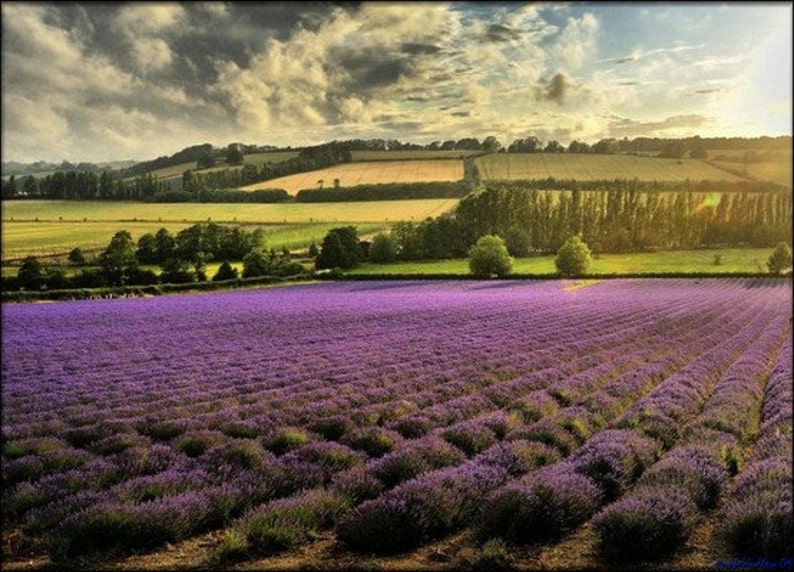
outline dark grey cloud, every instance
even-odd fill
[[[401,44],[401,48],[404,53],[410,55],[433,55],[441,53],[445,50],[441,47],[435,44],[419,43],[409,43]]]
[[[501,24],[495,23],[489,25],[486,29],[483,38],[484,39],[490,42],[508,42],[520,39],[524,31]]]
[[[563,73],[556,73],[545,87],[543,94],[543,98],[548,101],[552,101],[560,105],[564,104],[573,84],[568,76]]]

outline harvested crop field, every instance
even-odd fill
[[[554,178],[560,180],[588,181],[592,180],[637,179],[641,181],[684,181],[688,179],[694,182],[705,180],[722,181],[741,181],[746,179],[695,159],[671,159],[630,155],[572,154],[530,153],[525,154],[511,153],[498,153],[480,157],[475,160],[482,180],[526,180]]]
[[[366,184],[423,182],[432,181],[458,181],[464,178],[463,162],[459,160],[439,160],[381,161],[345,163],[323,169],[282,177],[243,187],[242,190],[253,190],[267,188],[282,188],[292,195],[303,189],[312,189],[320,187],[319,181],[323,180],[322,187],[331,188],[337,178],[341,187],[348,187]]]
[[[523,569],[641,566],[704,567],[761,555],[776,564],[791,556],[791,280],[770,277],[747,279],[626,279],[587,283],[548,281],[347,282],[181,296],[3,306],[2,393],[4,567],[16,570],[55,561],[67,567],[84,559],[120,569],[231,565],[246,568],[308,568],[456,569],[510,561]],[[749,522],[760,532],[754,537],[741,533]]]

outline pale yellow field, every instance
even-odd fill
[[[320,187],[319,181],[322,180],[324,189],[333,187],[335,178],[339,180],[339,186],[348,187],[365,184],[426,182],[431,181],[461,181],[464,175],[463,162],[459,160],[410,160],[412,161],[378,162],[364,162],[346,163],[323,169],[288,176],[270,180],[243,187],[243,191],[270,188],[283,189],[293,195],[303,189],[312,189]]]
[[[557,154],[535,153],[524,154],[510,153],[499,153],[480,157],[475,160],[482,180],[525,180],[553,178],[557,179],[586,181],[591,180],[637,179],[644,181],[699,181],[703,180],[726,181],[736,181],[747,180],[705,163],[699,160],[689,159],[672,159],[626,155],[578,154]]]
[[[761,158],[760,162],[745,163],[740,160],[746,152],[742,151],[714,151],[709,154],[714,157],[713,164],[719,167],[738,173],[745,173],[754,179],[770,181],[792,188],[792,149],[782,150],[760,151],[756,154]],[[727,161],[717,160],[720,156],[736,158],[736,160]]]
[[[205,221],[251,223],[360,222],[391,222],[411,220],[422,220],[427,217],[435,217],[454,208],[459,199],[419,199],[400,201],[371,201],[336,203],[286,203],[276,204],[214,203],[210,204],[192,203],[171,203],[151,204],[131,202],[91,201],[3,201],[2,221],[58,221],[96,222],[109,221],[154,222],[187,222],[192,223]]]

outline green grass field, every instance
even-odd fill
[[[768,272],[765,263],[773,249],[754,249],[727,249],[620,254],[605,254],[594,260],[588,273],[593,275],[625,273],[629,274],[642,273],[743,273]],[[454,274],[465,275],[469,273],[468,262],[465,258],[451,260],[420,262],[401,262],[390,264],[378,264],[368,263],[349,271],[349,275],[381,274],[385,276],[403,274]],[[513,272],[517,274],[555,274],[554,256],[544,256],[515,259]],[[715,258],[719,254],[722,264],[715,265]]]
[[[191,225],[187,223],[171,223],[105,221],[107,222],[4,222],[2,229],[2,261],[19,260],[27,256],[47,257],[67,255],[73,248],[78,247],[87,252],[105,248],[114,234],[121,230],[128,230],[135,241],[148,232],[154,234],[161,228],[167,228],[173,235]],[[319,245],[329,230],[339,225],[335,223],[257,224],[244,226],[249,230],[259,226],[265,232],[265,247],[296,249],[306,248],[313,242]],[[359,237],[365,238],[387,229],[389,225],[384,223],[355,223]]]
[[[3,201],[2,219],[4,224],[9,221],[83,221],[181,222],[192,223],[205,221],[271,224],[276,223],[307,223],[325,222],[342,223],[365,222],[390,222],[416,220],[437,216],[449,211],[457,205],[458,199],[422,199],[401,201],[374,201],[339,203],[221,204],[179,203],[163,204],[150,204],[133,202],[87,201]]]
[[[684,181],[688,179],[692,181],[710,180],[719,181],[736,181],[747,180],[699,160],[689,159],[669,159],[628,155],[553,154],[539,153],[524,154],[510,153],[499,153],[478,157],[475,161],[482,180],[527,180],[553,178],[557,179],[586,181],[593,180],[635,179],[647,181]]]

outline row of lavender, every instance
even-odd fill
[[[4,308],[3,413],[4,509],[31,534],[57,531],[54,554],[67,557],[117,545],[152,547],[241,519],[233,528],[224,552],[245,554],[286,546],[340,520],[337,533],[350,547],[379,548],[370,538],[393,538],[383,549],[411,546],[459,527],[479,522],[484,535],[500,534],[495,515],[474,514],[475,500],[530,478],[563,483],[578,461],[614,439],[639,451],[620,487],[610,484],[596,508],[619,497],[657,456],[685,439],[707,438],[702,430],[679,436],[677,427],[697,413],[690,403],[703,403],[728,365],[754,347],[768,361],[788,332],[790,293],[785,283],[721,281],[694,284],[683,281],[616,281],[566,293],[557,282],[531,284],[499,283],[339,285],[180,298]],[[562,532],[593,512],[574,503]],[[746,445],[724,448],[725,466],[737,465]]]

